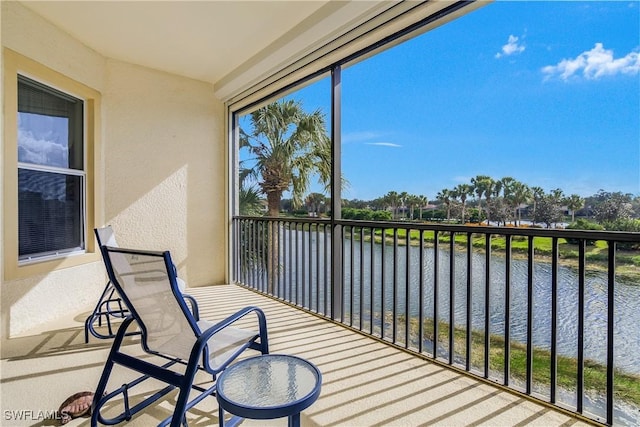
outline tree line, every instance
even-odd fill
[[[343,219],[396,220],[400,219],[417,220],[434,219],[464,223],[470,222],[520,225],[522,218],[549,227],[565,220],[567,215],[574,224],[577,214],[613,228],[632,230],[640,216],[640,198],[632,195],[601,190],[592,196],[584,198],[576,194],[565,195],[559,188],[546,192],[540,187],[530,186],[511,177],[496,179],[486,175],[478,175],[466,183],[440,190],[431,205],[428,196],[393,191],[373,200],[343,200]],[[324,114],[318,110],[311,113],[305,112],[300,101],[282,99],[253,111],[249,117],[250,124],[247,129],[240,129],[240,149],[250,153],[239,163],[239,202],[241,215],[261,215],[278,216],[282,211],[291,213],[296,211],[319,216],[329,214],[330,201],[321,193],[308,193],[311,178],[315,176],[325,188],[329,187],[331,176],[331,147]],[[283,199],[284,192],[290,192],[292,199]]]
[[[363,214],[363,210],[387,210],[391,214],[389,219],[422,220],[429,219],[463,223],[472,222],[480,224],[484,222],[505,225],[509,223],[518,226],[523,219],[550,227],[558,223],[568,221],[575,224],[577,215],[604,224],[629,220],[640,217],[640,197],[620,192],[609,192],[602,190],[591,196],[584,198],[576,194],[567,195],[559,188],[547,192],[540,187],[527,185],[511,177],[497,179],[484,175],[479,175],[471,179],[470,183],[462,184],[450,189],[443,189],[438,192],[433,203],[425,196],[393,191],[371,201],[355,200],[347,200],[342,205],[348,208],[347,215],[356,213]]]

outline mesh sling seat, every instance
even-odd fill
[[[130,314],[122,299],[109,278],[102,293],[92,313],[86,318],[85,322],[84,333],[85,343],[88,343],[90,334],[99,339],[109,339],[115,337],[114,326],[111,319],[122,320]],[[95,229],[94,230],[99,247],[105,246],[118,247],[114,232],[111,226]],[[185,294],[184,297],[189,300],[193,309],[197,309],[197,305],[191,296]],[[182,279],[178,278],[178,284],[181,291],[184,291],[186,285]],[[102,327],[104,321],[107,330],[106,333],[97,330],[95,326]]]
[[[186,424],[185,412],[208,396],[215,396],[215,377],[248,348],[264,354],[268,354],[268,341],[265,316],[262,310],[256,307],[246,307],[216,324],[198,318],[197,310],[190,311],[177,284],[175,271],[169,251],[157,252],[102,246],[101,249],[111,282],[131,312],[118,329],[96,390],[92,407],[91,425],[105,424],[111,425],[130,420],[136,414],[178,388],[178,393],[173,414],[161,422],[161,426]],[[131,406],[128,401],[131,388],[150,378],[166,383],[165,387]],[[134,319],[140,331],[140,343],[145,354],[140,357],[125,353],[122,344]],[[137,372],[142,375],[110,392],[107,387],[114,366],[120,366]],[[123,397],[123,411],[116,416],[106,419],[100,413],[105,404],[119,397]],[[194,383],[197,372],[205,372],[212,376],[213,381],[207,389]],[[240,321],[256,330],[239,329],[235,324]],[[192,391],[196,396],[189,400]]]

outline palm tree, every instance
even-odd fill
[[[254,216],[261,215],[263,211],[264,204],[264,200],[261,198],[259,189],[254,186],[250,187],[241,187],[239,191],[239,215]]]
[[[252,169],[262,193],[267,197],[267,215],[274,217],[279,216],[281,200],[284,192],[290,190],[294,207],[302,205],[302,197],[307,191],[311,176],[317,174],[322,184],[329,185],[331,177],[331,149],[330,140],[327,132],[324,114],[319,109],[310,114],[303,110],[301,102],[283,99],[265,106],[251,113],[251,131],[240,130],[240,148],[246,148],[253,157],[250,161],[254,165]],[[268,276],[268,292],[273,293],[278,274],[279,260],[278,222],[273,222],[269,231],[267,256]]]
[[[535,221],[537,205],[541,199],[542,199],[545,194],[545,192],[543,188],[536,186],[532,187],[531,186],[531,190],[533,199],[533,206],[532,221],[535,225]]]
[[[399,203],[400,205],[403,209],[403,217],[406,217],[406,211],[407,203],[409,196],[410,195],[406,192],[402,192],[399,196]]]
[[[564,194],[562,190],[560,188],[556,188],[558,189],[551,190],[550,194],[554,202],[558,204],[561,204],[564,198]]]
[[[502,194],[505,199],[509,198],[512,195],[514,183],[518,182],[514,178],[510,177],[503,177],[499,182],[499,187],[498,194],[502,190]]]
[[[324,114],[319,109],[309,115],[303,110],[301,102],[293,100],[278,100],[251,113],[252,132],[248,133],[241,129],[240,134],[240,146],[247,148],[254,158],[255,165],[253,169],[258,179],[258,184],[267,198],[268,216],[279,216],[281,198],[285,191],[291,190],[294,207],[302,205],[302,196],[306,193],[311,176],[318,174],[319,180],[327,186],[331,179],[330,160],[330,140],[327,132]]]
[[[306,197],[305,202],[309,214],[315,214],[317,217],[320,211],[320,207],[325,203],[325,196],[320,193],[315,192],[311,193]]]
[[[392,219],[396,220],[396,212],[398,205],[400,202],[400,197],[398,193],[394,191],[391,191],[386,194],[383,198],[385,205],[392,208]]]
[[[244,162],[240,161],[239,180],[239,193],[238,197],[239,207],[239,215],[261,215],[265,204],[261,197],[260,190],[256,185],[251,183],[253,176],[253,170],[244,167]]]
[[[572,194],[572,195],[566,198],[565,201],[567,205],[567,206],[571,211],[571,215],[572,219],[571,222],[575,222],[575,212],[580,209],[584,206],[584,199],[578,195],[576,194]]]
[[[451,220],[450,219],[450,207],[452,195],[452,191],[448,189],[442,189],[436,196],[437,200],[441,201],[446,207],[447,213],[447,221]]]
[[[469,184],[460,184],[454,188],[454,192],[455,190],[456,195],[460,200],[462,205],[461,220],[461,224],[465,224],[466,203],[467,197],[473,194],[473,187]]]
[[[518,216],[517,217],[516,227],[520,224],[521,220],[521,212],[520,205],[529,201],[532,196],[532,190],[525,184],[519,181],[515,181],[512,186],[512,192],[511,197],[513,204],[514,212],[514,216]]]
[[[422,195],[418,195],[420,196],[417,196],[419,208],[419,220],[422,221],[423,217],[423,208],[427,206],[428,204],[428,200],[427,196]]]
[[[471,179],[471,183],[473,187],[473,190],[478,199],[478,207],[480,215],[479,223],[483,222],[482,221],[482,196],[485,195],[488,203],[490,199],[494,181],[491,177],[484,175],[479,175]],[[486,215],[488,221],[489,219],[489,213],[487,208]]]

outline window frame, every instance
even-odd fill
[[[100,261],[92,234],[92,229],[99,223],[102,210],[99,205],[102,198],[97,196],[101,193],[101,180],[95,178],[102,175],[99,169],[102,163],[100,158],[101,100],[100,92],[45,66],[10,49],[3,48],[4,69],[3,90],[4,94],[3,171],[3,230],[4,280],[12,280],[37,275],[84,264]],[[66,252],[51,256],[41,256],[26,260],[19,260],[18,211],[18,173],[19,168],[17,142],[18,90],[18,74],[51,88],[84,101],[83,121],[84,125],[83,145],[84,149],[83,157],[84,182],[83,195],[83,233],[85,246],[84,250]]]
[[[84,127],[86,119],[84,104],[84,100],[74,97],[67,93],[61,92],[49,86],[28,78],[18,72],[18,84],[19,115],[21,114],[20,109],[21,86],[30,91],[37,90],[64,102],[71,102],[77,103],[70,115],[62,116],[68,119],[67,128],[68,133],[67,138],[68,147],[72,147],[71,141],[74,141],[72,151],[80,150],[80,157],[69,151],[69,164],[66,166],[35,162],[18,159],[18,177],[21,173],[40,173],[51,174],[56,177],[65,177],[68,181],[70,177],[78,177],[79,198],[78,205],[73,207],[79,221],[73,228],[77,234],[78,244],[71,247],[53,247],[39,252],[19,253],[19,265],[35,262],[40,262],[47,259],[54,259],[66,256],[85,252],[87,236],[84,230],[86,206],[86,160],[84,155],[86,142]],[[44,115],[48,117],[59,117],[43,111],[21,111],[24,113]],[[20,199],[18,205],[19,221],[21,215],[30,215],[27,213],[21,213]],[[44,109],[33,105],[28,106],[23,104],[22,108],[29,108]],[[51,232],[48,226],[44,233]],[[22,244],[19,236],[19,246]],[[19,223],[19,235],[21,225]]]

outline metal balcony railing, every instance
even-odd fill
[[[640,406],[640,287],[635,273],[639,257],[632,249],[640,245],[640,233],[606,232],[528,228],[281,218],[237,217],[233,220],[234,279],[240,284],[338,322],[404,350],[505,387],[602,424],[635,424]],[[625,269],[617,268],[616,261],[624,261]]]

